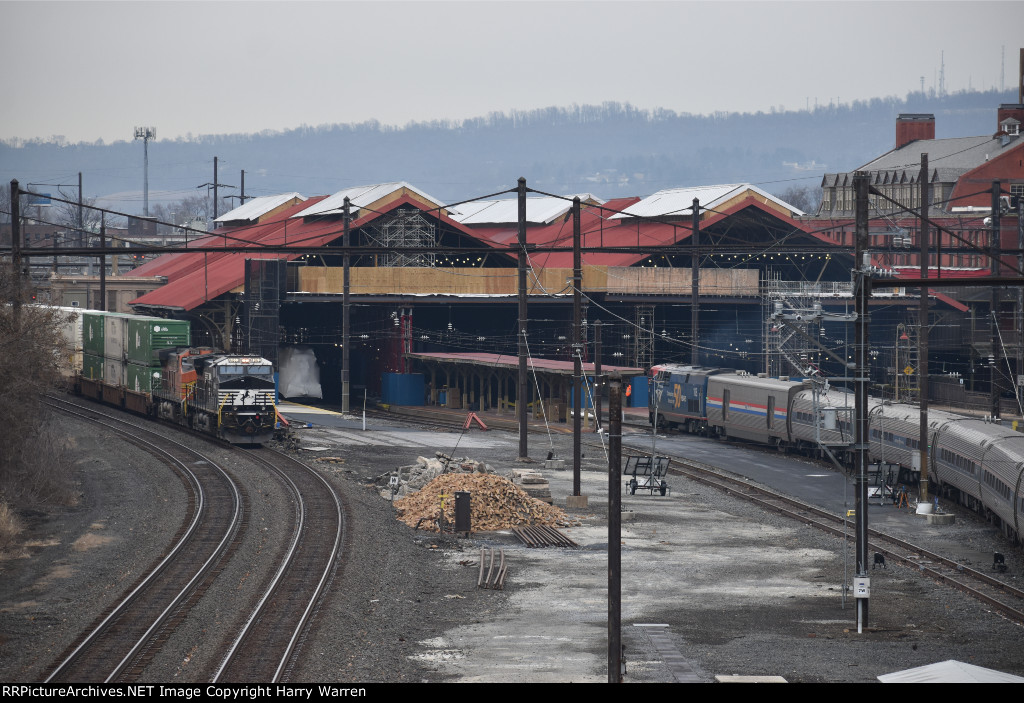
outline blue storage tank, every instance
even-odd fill
[[[382,402],[393,405],[410,406],[424,406],[425,378],[423,374],[402,374],[390,372],[385,372],[382,376]]]

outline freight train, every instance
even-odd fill
[[[143,415],[163,419],[236,444],[263,444],[273,436],[276,424],[275,385],[272,363],[258,356],[220,352],[211,348],[190,346],[190,324],[185,321],[62,307],[63,324],[62,335],[69,349],[64,371],[74,389],[81,395]]]
[[[753,375],[724,368],[672,365],[653,366],[650,379],[649,416],[652,425],[720,438],[735,438],[818,457],[830,453],[847,466],[853,463],[853,393],[811,381]],[[1016,541],[1024,536],[1024,434],[991,421],[932,409],[928,415],[928,472],[931,490],[985,515]],[[911,482],[920,472],[920,416],[918,407],[869,398],[868,429],[870,462],[890,467],[897,482]]]

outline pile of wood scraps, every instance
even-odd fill
[[[494,474],[449,473],[436,477],[420,490],[394,502],[400,520],[411,527],[438,531],[438,524],[455,525],[455,492],[470,492],[470,518],[472,531],[492,531],[527,525],[567,526],[575,523],[559,508],[545,503],[530,496],[508,478]]]

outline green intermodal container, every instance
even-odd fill
[[[173,320],[150,317],[131,317],[127,320],[125,353],[129,363],[146,366],[159,365],[159,350],[174,347],[187,347],[190,343],[190,322],[185,320]]]
[[[85,354],[103,358],[105,350],[104,344],[105,334],[105,318],[107,313],[101,311],[89,310],[83,312],[82,317],[83,327],[82,332],[83,336],[82,347]]]
[[[95,355],[85,352],[82,357],[83,362],[82,369],[82,376],[94,380],[103,380],[104,357]]]
[[[130,363],[125,366],[126,372],[125,384],[128,390],[145,393],[151,393],[154,388],[159,388],[161,371],[159,366],[143,365],[139,365]]]

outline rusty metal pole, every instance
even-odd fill
[[[929,449],[928,445],[929,373],[928,353],[929,349],[928,287],[923,285],[920,290],[918,343],[919,343],[918,366],[920,413],[919,438],[920,468],[919,501],[926,504],[929,500]],[[921,157],[920,184],[920,257],[920,274],[922,279],[928,278],[929,254],[929,229],[928,222],[929,200],[928,153],[923,153]],[[937,247],[936,255],[937,273],[941,266],[941,247]],[[936,238],[938,244],[941,235],[937,231]]]
[[[573,426],[573,496],[581,496],[581,439],[583,406],[581,389],[582,363],[582,299],[581,295],[582,281],[581,258],[581,226],[580,222],[581,210],[580,198],[578,196],[573,199],[572,210],[573,226],[573,372],[572,396],[574,413]]]
[[[528,355],[527,348],[527,285],[526,228],[526,179],[521,176],[518,180],[518,326],[518,386],[516,404],[519,428],[519,459],[528,459],[527,420],[528,373],[527,368]],[[537,402],[543,402],[539,397]]]
[[[620,480],[621,462],[622,390],[621,378],[617,371],[611,374],[609,388],[609,454],[608,543],[608,683],[620,683],[622,662],[621,639],[621,488]]]

